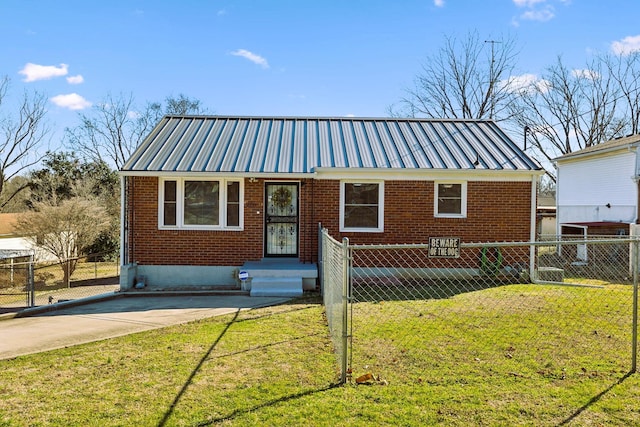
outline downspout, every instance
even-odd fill
[[[634,174],[632,177],[632,179],[636,185],[635,184],[636,196],[636,217],[634,222],[637,224],[640,223],[640,172],[638,154],[637,146],[634,151],[635,155],[635,167]],[[629,149],[631,150],[631,146]]]
[[[126,194],[126,183],[125,185],[126,178],[121,175],[120,177],[121,207],[120,218],[121,216],[120,231],[120,261],[121,267],[127,264],[127,252],[126,247],[128,244],[125,233],[127,226],[128,220],[126,215],[127,211],[126,206],[127,199]]]
[[[315,213],[315,181],[316,181],[315,177],[310,180],[311,184],[311,192],[310,211],[311,219],[310,224],[314,224],[316,220]],[[311,259],[311,263],[318,262],[320,259],[321,254],[317,252],[315,262],[312,255]],[[318,267],[320,268],[319,264]]]
[[[554,164],[556,171],[556,188],[555,193],[556,215],[556,222],[555,220],[556,226],[556,239],[561,238],[561,227],[559,221],[560,211],[558,202],[559,200],[560,188],[561,190],[560,181],[560,171],[557,162]]]
[[[635,223],[638,224],[640,219],[640,181],[637,176],[634,179],[636,186],[636,196],[637,194],[636,201],[636,218]]]
[[[536,240],[536,229],[537,207],[537,188],[538,178],[536,175],[532,175],[531,180],[531,200],[530,237],[530,241],[533,242]],[[531,245],[529,249],[530,252],[529,257],[530,261],[529,270],[530,274],[529,277],[534,277],[533,273],[535,268],[535,246]]]

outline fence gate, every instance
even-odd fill
[[[119,289],[119,262],[116,252],[89,255],[89,256],[71,259],[64,262],[35,262],[32,255],[19,257],[5,258],[0,257],[0,312],[14,312],[22,309],[89,297],[101,294],[113,293]],[[65,270],[73,274],[65,274]]]
[[[31,261],[32,256],[23,254],[11,254],[9,257],[0,259],[0,313],[7,311],[13,311],[24,308],[31,307],[34,305],[33,279],[33,264]]]

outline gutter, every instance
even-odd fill
[[[225,177],[227,178],[231,176],[245,178],[281,178],[296,179],[313,178],[316,174],[312,172],[282,173],[284,172],[238,172],[230,171],[226,172],[186,171],[130,171],[120,170],[118,174],[122,177],[125,176],[138,176],[142,177],[146,176],[151,177],[183,177],[187,176],[192,177]]]
[[[546,172],[542,170],[499,170],[487,169],[483,170],[471,169],[417,169],[395,168],[383,168],[315,167],[309,172],[240,172],[228,171],[224,172],[190,171],[132,171],[120,170],[118,175],[123,176],[182,177],[186,176],[195,177],[227,177],[231,176],[245,178],[283,178],[294,179],[323,178],[328,179],[337,176],[341,177],[345,175],[370,175],[375,178],[383,176],[421,177],[427,179],[433,176],[473,176],[489,178],[494,177],[520,177],[541,176]]]

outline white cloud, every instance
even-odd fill
[[[80,84],[84,82],[84,79],[82,75],[77,75],[75,76],[70,76],[66,78],[67,82],[70,84]]]
[[[92,105],[91,103],[81,96],[75,93],[70,93],[72,94],[59,95],[52,97],[51,100],[54,104],[60,107],[65,108],[72,110],[80,110],[88,108]]]
[[[544,3],[548,0],[513,0],[513,3],[518,7],[528,7],[530,8],[534,6],[538,3]]]
[[[520,19],[524,20],[544,22],[551,20],[555,17],[555,12],[552,6],[549,5],[544,8],[536,10],[529,10],[525,12],[520,15]]]
[[[31,82],[41,80],[47,80],[53,78],[67,75],[68,71],[68,64],[60,64],[58,67],[54,66],[47,66],[30,63],[27,63],[22,70],[18,72],[26,77],[22,80],[26,82]]]
[[[269,64],[265,58],[261,56],[244,49],[239,49],[230,53],[233,55],[242,57],[266,69],[269,68]]]
[[[511,24],[516,27],[519,26],[521,21],[529,21],[546,22],[552,20],[556,15],[555,8],[552,3],[559,3],[565,5],[569,5],[571,0],[512,0],[514,5],[519,8],[526,9],[518,16],[513,18]]]
[[[227,14],[225,13],[227,13],[225,9],[221,9],[217,11],[217,16],[222,16]]]
[[[529,73],[510,77],[506,80],[501,82],[502,85],[507,88],[508,91],[514,93],[531,93],[535,90],[543,93],[548,91],[550,88],[550,83],[546,80],[540,79],[534,74]]]
[[[614,53],[618,55],[628,55],[633,52],[640,51],[640,35],[635,36],[628,36],[619,41],[615,41],[611,44],[611,48]]]
[[[572,76],[578,78],[582,78],[594,81],[599,79],[601,78],[601,74],[593,70],[585,69],[575,69],[571,71]]]
[[[444,0],[434,0],[434,5],[437,7],[444,7]]]

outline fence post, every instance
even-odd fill
[[[70,262],[68,258],[65,262],[65,270],[66,282],[65,284],[67,288],[70,288]]]
[[[324,298],[324,293],[323,270],[323,238],[322,225],[319,221],[318,226],[318,256],[317,254],[318,260],[318,282],[320,287],[321,295]]]
[[[640,242],[636,237],[633,244],[633,299],[632,332],[632,357],[631,372],[635,373],[637,369],[637,348],[638,344],[637,340],[638,324],[638,269]]]
[[[342,352],[341,383],[346,383],[347,378],[348,346],[348,312],[349,290],[349,238],[344,237],[342,241],[342,267],[343,265],[342,278],[343,285],[342,296]]]
[[[27,273],[28,279],[28,296],[29,300],[28,307],[35,307],[35,287],[34,270],[35,256],[31,255],[29,260]]]

